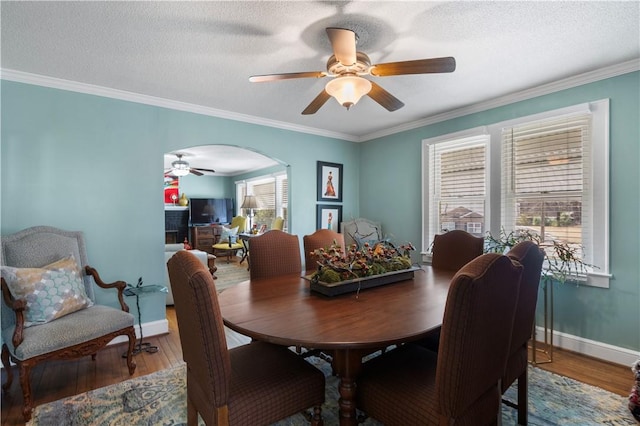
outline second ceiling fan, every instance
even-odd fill
[[[354,31],[340,28],[325,28],[334,52],[327,62],[327,71],[298,72],[279,74],[259,75],[250,77],[250,82],[266,82],[299,78],[320,77],[329,77],[334,78],[327,83],[324,89],[303,111],[303,115],[314,114],[333,96],[342,105],[348,109],[359,101],[362,96],[367,95],[383,107],[389,111],[395,111],[404,106],[402,102],[376,83],[361,76],[368,75],[379,77],[399,75],[454,72],[456,65],[454,57],[449,57],[393,62],[372,65],[368,56],[364,53],[356,50],[356,35]]]

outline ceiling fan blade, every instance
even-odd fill
[[[324,89],[305,109],[302,113],[302,115],[308,115],[316,113],[331,97]]]
[[[192,168],[191,167],[189,171],[192,175],[193,174],[197,176],[201,176],[204,174],[196,169]]]
[[[404,103],[392,95],[387,91],[377,84],[375,82],[371,81],[372,88],[368,94],[371,98],[382,106],[389,111],[394,111],[399,109],[403,107]]]
[[[456,67],[456,62],[454,57],[444,57],[442,58],[437,58],[407,61],[393,62],[374,65],[370,71],[371,75],[382,77],[383,76],[403,75],[410,74],[437,73],[453,72]]]
[[[350,66],[356,63],[357,56],[356,55],[356,37],[355,32],[347,29],[337,28],[326,28],[326,31],[330,40],[336,59],[343,65]]]
[[[251,76],[249,79],[250,82],[266,82],[284,80],[288,79],[305,78],[310,78],[312,77],[319,78],[327,76],[326,72],[315,71],[313,72],[299,72],[291,73],[275,74],[263,75]]]
[[[202,172],[206,172],[215,173],[215,170],[202,168],[191,168],[191,170],[196,170]]]

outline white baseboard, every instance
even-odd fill
[[[554,346],[606,361],[630,367],[636,360],[640,359],[640,352],[631,350],[592,340],[556,331],[553,331],[553,340]],[[536,327],[537,331],[538,341],[542,341],[544,334],[544,327]]]
[[[142,330],[144,338],[162,334],[165,334],[169,332],[168,323],[168,319],[165,319],[156,321],[144,323],[142,325]],[[128,338],[125,336],[118,336],[107,345],[119,344],[120,343],[127,342]],[[137,325],[135,325],[136,336],[139,340],[140,336],[140,327]]]

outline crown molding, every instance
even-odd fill
[[[0,79],[41,86],[121,100],[204,115],[247,123],[304,133],[354,142],[358,142],[359,138],[353,135],[336,132],[304,126],[243,114],[157,97],[100,86],[35,74],[10,69],[0,68]]]
[[[574,76],[482,102],[438,114],[419,120],[360,136],[335,132],[242,114],[147,95],[62,79],[8,69],[0,68],[0,78],[6,80],[99,96],[144,104],[242,122],[353,142],[362,142],[434,124],[440,122],[530,99],[544,95],[640,70],[640,57],[629,61]]]
[[[640,58],[577,75],[539,86],[471,105],[438,114],[416,121],[389,128],[361,136],[358,141],[362,142],[422,127],[499,107],[568,89],[594,82],[640,70]]]

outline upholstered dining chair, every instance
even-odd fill
[[[268,424],[313,407],[311,425],[322,425],[321,405],[324,401],[325,378],[322,372],[286,348],[259,341],[228,349],[214,280],[205,267],[189,251],[180,251],[168,261],[169,274],[174,291],[174,300],[180,339],[187,371],[187,419],[189,425],[198,425],[198,413],[207,425],[249,425]]]
[[[296,273],[301,273],[302,269],[299,240],[298,236],[290,234],[277,230],[270,230],[261,235],[252,238],[250,242],[250,279],[265,278],[280,275]]]
[[[328,229],[320,229],[311,234],[303,236],[303,244],[305,256],[305,268],[307,273],[312,273],[318,269],[317,258],[313,253],[314,250],[328,247],[335,243],[345,250],[344,235]]]
[[[126,358],[129,374],[133,374],[136,366],[132,358],[135,342],[134,318],[122,297],[126,282],[104,283],[95,269],[89,266],[82,232],[68,231],[46,226],[36,226],[2,237],[2,276],[1,283],[3,304],[1,312],[2,338],[3,342],[1,355],[3,366],[7,374],[7,381],[3,386],[3,391],[9,391],[13,378],[12,361],[17,365],[23,394],[23,416],[26,422],[31,418],[33,406],[30,382],[30,370],[40,362],[62,359],[75,359],[90,355],[95,359],[96,353],[117,336],[128,336]],[[105,289],[116,290],[120,308],[95,304],[94,283]]]
[[[244,246],[237,234],[245,231],[246,219],[244,216],[235,216],[228,227],[223,227],[218,241],[213,246],[214,251],[219,252],[221,251],[227,258],[227,263],[230,263],[231,257],[240,250],[244,250]]]
[[[483,254],[484,248],[484,239],[481,237],[477,237],[463,230],[452,230],[442,234],[435,235],[432,248],[432,266],[436,268],[456,271],[473,259]]]
[[[463,230],[452,230],[442,234],[435,235],[431,249],[432,253],[432,261],[431,263],[433,268],[444,269],[452,271],[457,271],[470,261],[475,258],[483,254],[484,248],[484,239],[481,237],[477,237]],[[438,348],[441,330],[439,328],[434,330],[419,343],[431,350],[437,351]]]
[[[535,243],[531,241],[522,241],[508,251],[507,256],[521,264],[524,267],[516,310],[511,341],[511,347],[504,376],[501,381],[503,394],[517,379],[518,387],[517,404],[504,400],[506,404],[518,409],[518,425],[526,425],[528,421],[528,380],[527,376],[528,370],[528,342],[531,337],[535,319],[535,313],[544,255],[542,249]]]
[[[489,253],[476,258],[464,266],[452,279],[446,302],[439,354],[418,345],[406,344],[364,363],[362,371],[357,380],[357,407],[386,425],[487,425],[497,423],[501,395],[500,380],[505,370],[523,266],[503,255]]]

